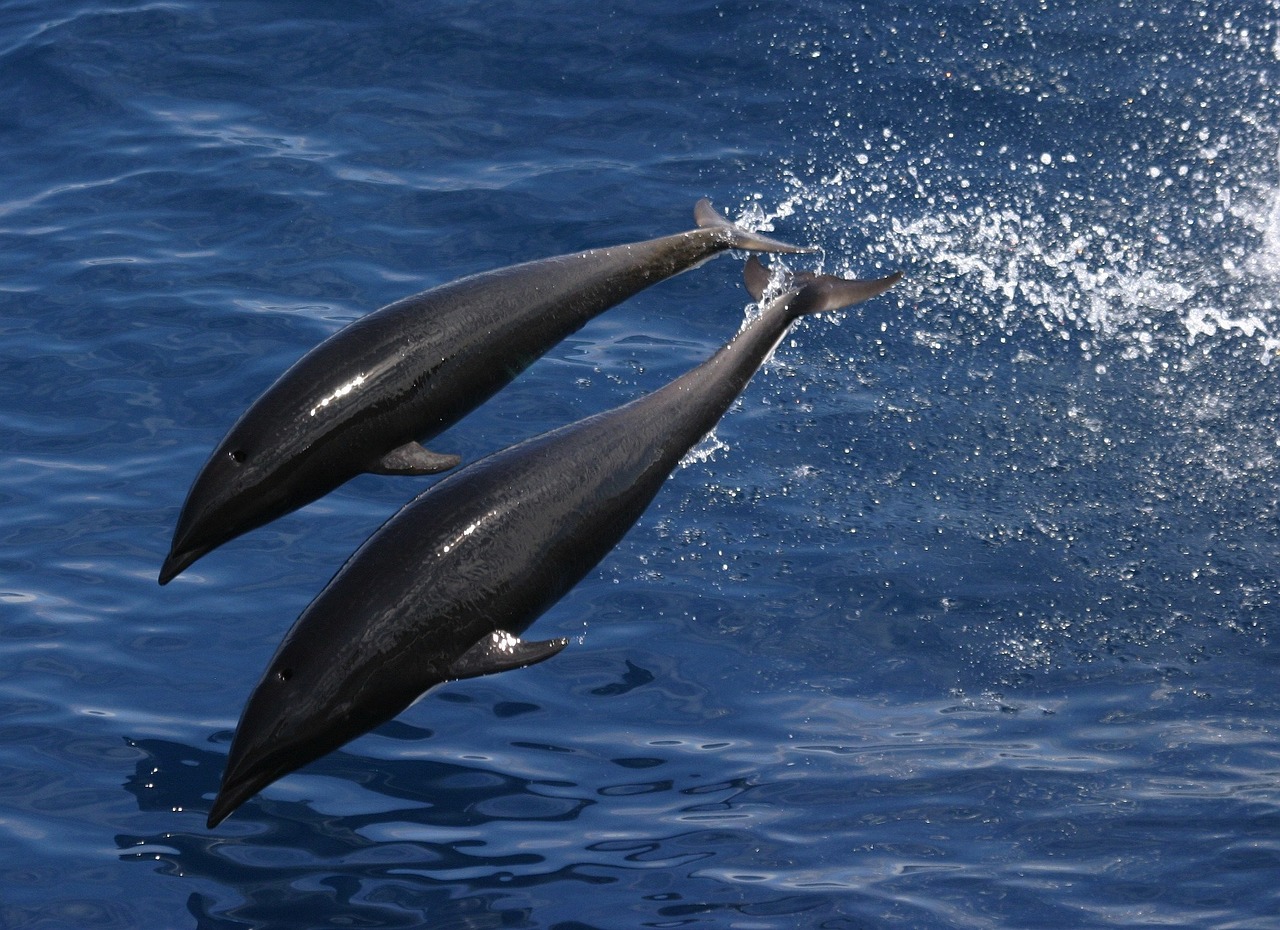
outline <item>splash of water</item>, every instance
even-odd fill
[[[1188,663],[1206,649],[1207,630],[1230,630],[1264,642],[1266,612],[1280,595],[1266,556],[1274,545],[1280,470],[1273,364],[1280,356],[1280,159],[1276,129],[1268,124],[1270,71],[1249,31],[1228,22],[1209,38],[1220,67],[1237,69],[1231,85],[1250,92],[1213,100],[1227,115],[1211,123],[1194,113],[1146,112],[1142,140],[1110,139],[1110,149],[1017,150],[1014,141],[959,155],[944,144],[919,152],[893,128],[853,142],[833,128],[821,157],[787,167],[785,196],[759,195],[748,204],[743,221],[767,232],[780,220],[804,220],[840,275],[906,267],[909,276],[888,298],[902,305],[901,333],[934,360],[919,386],[886,384],[881,428],[898,431],[916,452],[915,469],[931,468],[928,496],[899,485],[896,506],[919,508],[912,525],[938,524],[999,546],[1053,552],[1070,597],[1045,605],[1038,618],[996,616],[969,621],[975,649],[998,652],[1012,669],[1041,668],[1182,642]],[[854,486],[834,498],[857,499]]]

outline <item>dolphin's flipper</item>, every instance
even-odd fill
[[[390,452],[382,458],[378,464],[370,469],[370,473],[386,475],[422,475],[439,473],[456,467],[461,461],[461,457],[457,455],[433,453],[416,442],[410,442]]]
[[[733,248],[748,250],[784,253],[814,253],[821,250],[816,247],[798,247],[751,232],[733,223],[716,211],[708,199],[702,197],[695,206],[694,215],[698,226],[705,228],[718,228],[723,230]]]
[[[560,638],[543,641],[526,642],[503,630],[497,630],[479,641],[449,667],[449,677],[456,679],[468,678],[525,667],[548,659],[559,653],[568,643],[568,639]]]

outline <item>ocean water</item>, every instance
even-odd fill
[[[1280,927],[1280,583],[1280,98],[1280,6],[1274,0],[1094,3],[1029,0],[774,4],[751,0],[608,2],[0,2],[0,359],[0,928],[875,928]],[[154,581],[190,480],[239,411],[304,351],[348,321],[397,298],[479,269],[685,230],[702,195],[745,224],[825,251],[794,266],[867,276],[903,268],[905,282],[855,311],[802,322],[608,559],[529,631],[573,640],[552,662],[438,688],[386,726],[271,786],[212,832],[203,826],[240,709],[283,633],[351,551],[430,480],[363,476],[311,506],[221,547],[163,589]],[[739,256],[726,256],[641,294],[583,328],[432,446],[470,459],[664,384],[728,340],[749,311]]]

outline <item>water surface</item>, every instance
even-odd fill
[[[908,4],[625,3],[56,3],[0,5],[5,187],[0,193],[0,502],[0,927],[549,927],[1279,927],[1280,805],[1276,680],[1280,223],[1275,2],[1094,5],[1005,0]],[[558,658],[530,669],[441,687],[390,724],[272,786],[212,832],[203,827],[241,706],[283,633],[350,552],[425,481],[370,476],[214,552],[164,589],[154,583],[184,494],[199,466],[242,408],[315,342],[377,306],[460,275],[521,260],[680,231],[701,195],[746,224],[825,249],[815,268],[867,276],[903,267],[907,281],[857,311],[802,323],[608,560],[529,631],[574,640]],[[610,310],[432,445],[470,459],[666,383],[732,336],[748,311],[739,257],[724,257]]]

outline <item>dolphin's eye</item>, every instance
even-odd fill
[[[242,450],[237,449],[229,453],[229,456],[235,463],[240,464],[244,462],[246,458],[246,453]]]
[[[276,676],[279,681],[287,683],[293,677],[293,669],[286,667],[277,669]]]

